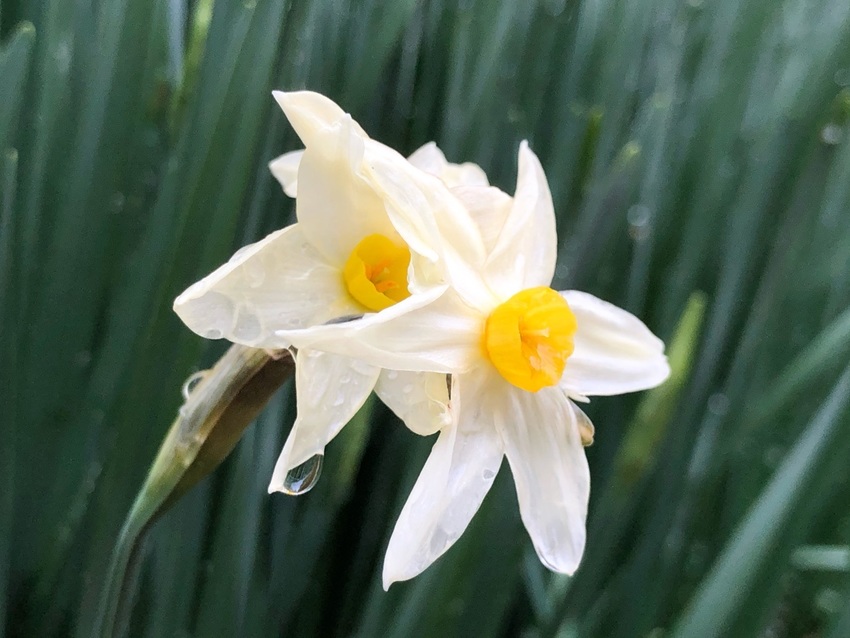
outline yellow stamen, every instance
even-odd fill
[[[564,298],[549,287],[538,287],[521,291],[497,307],[487,318],[484,335],[484,348],[486,355],[503,377],[512,384],[530,392],[535,392],[544,387],[555,385],[561,377],[568,357],[572,354],[574,347],[573,339],[577,325],[575,317]]]
[[[363,239],[352,251],[344,267],[343,276],[347,289],[353,298],[370,310],[381,311],[410,296],[407,284],[407,272],[410,260],[410,253],[407,247],[397,245],[383,235],[373,234]]]

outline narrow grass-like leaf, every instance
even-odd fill
[[[0,403],[3,407],[3,440],[0,444],[0,545],[0,638],[5,634],[7,607],[13,584],[10,567],[13,548],[13,525],[17,475],[18,421],[18,381],[16,373],[19,359],[18,340],[19,310],[12,301],[17,286],[21,282],[15,280],[13,247],[14,227],[14,209],[17,181],[17,153],[13,148],[0,153],[0,327]]]
[[[24,88],[35,38],[35,28],[30,22],[25,22],[18,27],[10,41],[0,49],[0,76],[3,80],[0,90],[0,149],[4,149],[13,143],[11,134],[16,120],[19,109],[25,95]]]
[[[693,0],[496,1],[218,0],[2,0],[0,59],[0,323],[0,481],[0,634],[90,637],[111,545],[180,400],[179,386],[193,371],[208,367],[224,350],[189,333],[170,310],[173,297],[240,247],[293,220],[294,208],[266,169],[270,158],[301,146],[268,92],[306,88],[330,95],[374,137],[406,154],[435,139],[453,162],[477,161],[495,186],[513,192],[518,142],[526,138],[544,166],[557,213],[559,255],[554,286],[580,288],[632,311],[668,344],[675,377],[645,397],[598,397],[586,406],[598,434],[587,453],[593,478],[586,555],[576,576],[551,575],[535,557],[519,520],[509,474],[505,470],[464,537],[423,575],[382,592],[380,574],[387,538],[430,447],[375,403],[328,446],[324,477],[310,494],[299,498],[265,494],[266,483],[296,408],[291,388],[277,396],[233,456],[157,522],[144,553],[128,634],[215,636],[510,636],[554,631],[573,636],[631,638],[668,629],[709,585],[765,497],[788,449],[802,450],[805,428],[847,359],[850,292],[850,49],[850,5],[839,0]],[[845,547],[850,537],[844,435],[807,474],[807,496],[768,529],[771,561],[760,561],[726,612],[728,636],[846,635],[846,576],[804,548]],[[677,327],[695,291],[703,293],[705,329],[691,331],[687,374],[679,372]]]
[[[754,406],[749,418],[749,427],[759,429],[777,416],[788,403],[803,392],[826,371],[845,361],[850,350],[850,309],[847,309],[823,330],[778,376],[767,392]]]
[[[802,570],[850,571],[850,547],[842,546],[804,546],[795,551],[792,557],[792,563],[795,568]]]
[[[770,553],[786,527],[789,518],[801,499],[807,498],[813,479],[829,453],[845,433],[841,431],[847,422],[847,407],[850,400],[850,369],[847,368],[820,410],[790,452],[759,499],[737,529],[712,570],[673,629],[671,635],[677,637],[703,636],[707,637],[724,635],[735,614],[746,604],[746,596],[763,567],[777,558]]]
[[[642,401],[620,445],[614,466],[614,471],[594,513],[589,518],[589,537],[593,539],[576,580],[575,595],[571,597],[562,596],[558,608],[545,619],[543,636],[554,636],[577,615],[583,613],[593,603],[593,595],[611,569],[617,548],[629,532],[637,511],[637,502],[634,495],[655,460],[660,442],[671,419],[682,392],[692,373],[705,310],[705,296],[701,293],[694,293],[680,319],[667,352],[671,373],[668,383],[648,392]]]

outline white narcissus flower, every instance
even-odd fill
[[[379,375],[375,390],[380,399],[415,433],[422,435],[434,434],[450,417],[448,413],[448,387],[445,373],[398,370],[387,370]],[[467,197],[465,187],[490,187],[485,172],[475,163],[454,164],[447,161],[444,155],[434,142],[429,142],[415,151],[406,159],[415,167],[439,178],[460,200],[470,199],[475,206],[481,203],[480,190],[476,192],[479,197]],[[294,198],[298,196],[298,170],[305,150],[298,150],[281,155],[270,163],[270,171],[280,183],[287,195]],[[487,214],[499,214],[498,206],[474,212],[477,226],[485,232],[493,226],[487,223]],[[497,189],[490,189],[508,200],[508,196]],[[311,357],[318,357],[319,350],[311,350]],[[327,387],[327,393],[331,394],[334,387]],[[314,374],[305,370],[305,376]],[[351,365],[358,365],[354,358]],[[322,382],[316,377],[313,382]],[[330,378],[328,385],[335,380]]]
[[[439,297],[450,283],[464,289],[464,273],[470,264],[483,264],[486,252],[474,221],[440,178],[419,169],[391,149],[369,138],[356,122],[329,99],[313,92],[273,93],[306,148],[274,160],[269,166],[288,194],[295,197],[298,222],[238,251],[231,260],[179,295],[173,309],[192,330],[207,338],[221,338],[257,348],[280,349],[294,345],[287,333],[322,325],[329,334],[342,333],[366,320],[374,331],[385,320],[396,318]],[[287,472],[319,453],[364,403],[373,388],[415,432],[431,434],[447,421],[448,392],[444,375],[404,370],[392,373],[350,357],[299,347],[296,357],[296,389],[298,416],[277,464],[269,489],[284,491]],[[428,368],[448,373],[450,367],[435,359]],[[441,240],[446,233],[458,236],[450,245]]]
[[[383,573],[384,586],[418,575],[457,540],[482,502],[506,455],[514,478],[522,519],[541,562],[554,571],[572,574],[583,554],[590,479],[581,434],[593,431],[591,423],[573,401],[587,401],[587,396],[620,394],[655,387],[670,375],[663,344],[637,317],[591,295],[576,291],[556,292],[550,288],[556,261],[556,230],[551,195],[540,162],[523,141],[519,153],[517,187],[513,198],[492,187],[472,184],[455,185],[452,191],[479,221],[487,253],[485,264],[465,274],[465,289],[449,289],[434,302],[376,326],[364,321],[340,340],[308,330],[303,333],[304,343],[324,337],[320,347],[381,366],[425,370],[436,360],[452,365],[450,400],[451,422],[443,428],[399,517],[388,546]]]

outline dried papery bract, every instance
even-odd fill
[[[98,634],[105,638],[120,634],[120,629],[129,611],[127,602],[132,590],[135,569],[141,543],[152,523],[190,489],[219,465],[232,450],[246,429],[278,389],[293,373],[294,363],[288,351],[276,353],[234,344],[192,389],[167,434],[127,517],[114,550],[98,616]]]

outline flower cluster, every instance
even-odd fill
[[[414,432],[421,435],[440,433],[395,526],[384,561],[383,586],[418,575],[454,543],[474,516],[506,456],[516,487],[522,519],[542,563],[567,575],[576,570],[583,552],[590,476],[582,444],[592,439],[593,426],[576,404],[593,395],[611,395],[646,389],[661,383],[669,374],[663,343],[631,314],[584,292],[552,290],[557,240],[552,200],[542,165],[524,141],[520,146],[516,189],[513,197],[490,185],[484,172],[476,164],[451,164],[433,143],[405,158],[372,138],[331,100],[313,92],[275,93],[275,97],[306,148],[274,159],[269,168],[295,202],[298,222],[238,251],[231,260],[178,296],[173,308],[197,334],[266,349],[289,349],[296,352],[297,418],[275,468],[269,491],[281,491],[288,472],[320,453],[373,392]]]

